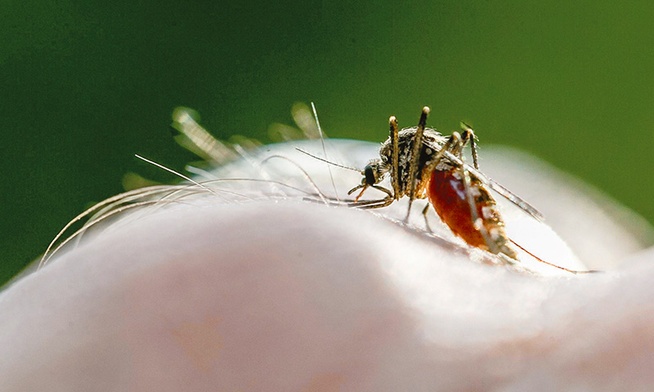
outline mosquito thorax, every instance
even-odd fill
[[[398,144],[399,156],[398,173],[391,173],[391,177],[397,175],[398,183],[401,195],[407,194],[408,190],[410,166],[412,159],[412,150],[416,135],[417,127],[411,127],[400,130],[398,134]],[[422,140],[416,181],[422,182],[422,169],[426,167],[436,153],[440,150],[447,139],[436,130],[432,128],[425,128]],[[393,144],[390,136],[382,145],[380,149],[380,157],[382,162],[386,163],[392,172],[392,168]]]

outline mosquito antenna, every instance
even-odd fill
[[[324,157],[327,157],[325,142],[325,136],[322,130],[319,120],[314,102],[311,102],[311,106],[320,138]],[[338,194],[332,172],[330,166],[327,166],[329,172],[330,178],[336,199],[340,202],[340,199],[338,198]]]
[[[320,157],[306,151],[302,149],[296,147],[295,149],[300,152],[305,154],[313,158],[321,161],[334,166],[345,169],[357,172],[357,173],[361,173],[361,170],[351,167],[336,163]]]
[[[182,174],[165,166],[148,159],[137,154],[135,154],[136,157],[142,160],[159,168],[169,172],[206,190],[211,193],[215,195],[215,192],[209,188],[185,175]]]
[[[526,253],[531,256],[538,261],[545,264],[559,269],[573,274],[577,274],[596,273],[602,271],[594,270],[578,271],[569,269],[544,260],[529,251],[512,239],[509,239],[512,243]]]

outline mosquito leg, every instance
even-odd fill
[[[449,156],[454,157],[449,151],[455,142],[456,135],[456,131],[443,145],[438,152],[429,162],[426,168],[425,167],[425,172],[430,173],[434,170],[444,157]],[[448,157],[448,159],[452,162],[454,166],[461,166],[454,162]],[[460,161],[457,157],[455,161]]]
[[[352,189],[348,192],[348,196],[359,189],[363,189],[357,196],[352,203],[349,204],[350,206],[364,209],[379,208],[387,206],[391,204],[395,200],[392,192],[388,189],[381,186],[375,185],[364,185],[360,185]],[[388,195],[382,199],[370,200],[358,201],[364,190],[369,187],[376,189]]]
[[[422,111],[418,126],[415,135],[412,145],[411,158],[409,169],[409,175],[408,179],[409,183],[409,204],[406,217],[404,222],[408,222],[413,201],[416,197],[415,193],[417,172],[420,160],[420,153],[422,146],[422,139],[426,125],[426,121],[430,111],[429,107],[425,106]]]
[[[401,195],[400,185],[399,158],[399,137],[398,124],[397,120],[395,116],[391,116],[389,119],[390,137],[392,144],[392,152],[391,156],[392,162],[392,170],[391,183],[393,190],[394,195],[394,199],[398,199]]]
[[[573,274],[577,274],[596,273],[602,271],[594,270],[572,270],[546,261],[535,255],[526,249],[516,242],[512,240],[510,240],[513,244],[532,257],[536,260],[547,265],[554,267],[559,269]]]
[[[380,191],[387,194],[390,199],[391,197],[394,201],[394,196],[392,192],[391,194],[391,191],[381,186],[375,185],[371,185],[371,187]]]
[[[473,167],[479,171],[478,156],[477,147],[476,143],[477,137],[473,130],[470,126],[463,122],[461,122],[461,127],[463,130],[463,134],[464,144],[470,141],[472,160],[473,158]]]
[[[428,232],[433,233],[433,231],[431,227],[430,226],[427,214],[428,214],[430,205],[430,203],[427,203],[423,209],[422,212],[422,214],[424,218],[426,228]]]
[[[499,254],[500,250],[496,243],[492,239],[478,214],[476,202],[472,190],[470,175],[464,163],[457,168],[462,178],[464,189],[470,210],[471,219],[475,228],[479,231],[491,253],[495,254]],[[463,143],[462,141],[459,136],[455,142],[461,147]],[[461,153],[461,149],[459,148],[459,154],[458,158],[463,162],[464,158]],[[458,133],[454,132],[452,136],[458,136]]]
[[[350,203],[349,206],[361,209],[371,209],[382,208],[388,206],[396,200],[391,196],[385,198],[376,200],[368,200]]]

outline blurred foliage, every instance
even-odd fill
[[[41,253],[55,233],[90,201],[98,201],[120,191],[123,174],[132,171],[163,182],[173,178],[133,157],[136,152],[179,170],[194,156],[176,146],[169,131],[172,110],[178,106],[192,107],[202,114],[204,125],[222,139],[236,133],[265,140],[270,123],[291,123],[290,106],[297,101],[316,101],[324,130],[332,137],[383,140],[389,114],[397,114],[401,125],[413,125],[423,104],[432,106],[430,124],[448,132],[464,120],[476,127],[482,144],[501,143],[523,148],[592,183],[654,222],[652,186],[647,173],[654,162],[654,112],[651,108],[654,91],[654,27],[654,3],[643,1],[623,3],[605,0],[566,2],[425,1],[408,3],[386,2],[307,1],[274,3],[149,1],[131,2],[69,1],[4,3],[0,10],[0,77],[2,81],[0,115],[5,135],[0,151],[3,161],[0,283]]]

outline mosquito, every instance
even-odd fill
[[[396,117],[392,115],[389,120],[390,136],[382,145],[379,152],[380,156],[367,164],[362,172],[363,177],[361,183],[349,191],[350,195],[359,190],[351,206],[368,209],[385,207],[406,196],[410,199],[405,222],[409,219],[412,205],[415,200],[428,198],[429,202],[423,210],[425,217],[431,204],[440,218],[454,234],[473,247],[482,249],[496,255],[512,265],[518,262],[518,247],[541,262],[572,273],[587,272],[571,270],[540,259],[513,241],[506,233],[505,224],[491,190],[498,193],[539,221],[543,219],[542,214],[524,200],[485,176],[479,170],[476,136],[472,128],[461,122],[461,132],[454,132],[448,137],[425,125],[430,111],[429,107],[423,107],[417,127],[399,129]],[[368,188],[373,188],[386,194],[384,198],[373,200],[360,200]],[[470,145],[473,166],[464,163],[464,148]],[[390,176],[391,189],[378,185],[386,176]]]

